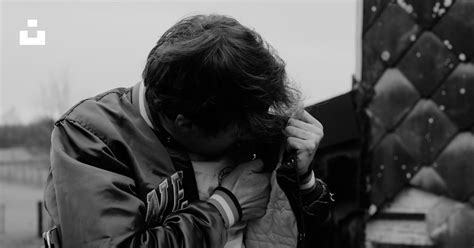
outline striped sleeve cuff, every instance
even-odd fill
[[[303,204],[305,206],[307,206],[324,197],[328,192],[327,187],[325,183],[319,179],[318,179],[314,177],[314,181],[312,186],[306,189],[301,189]]]
[[[301,190],[305,192],[306,191],[312,191],[315,187],[316,179],[314,175],[314,173],[311,169],[310,174],[305,177],[301,179],[299,187],[300,189]]]
[[[241,207],[238,201],[232,192],[225,188],[221,187],[217,187],[212,196],[208,200],[208,202],[215,206],[223,217],[225,224],[226,228],[233,226],[235,223],[240,221],[242,217],[242,212]]]

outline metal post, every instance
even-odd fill
[[[0,204],[0,234],[4,234],[5,232],[5,204],[1,203]]]
[[[38,201],[37,204],[38,223],[38,234],[37,232],[38,237],[42,237],[43,229],[43,205],[42,201]]]

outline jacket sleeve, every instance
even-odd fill
[[[283,163],[277,170],[277,179],[278,183],[287,196],[289,200],[298,222],[298,226],[304,224],[304,227],[299,227],[305,229],[307,233],[317,229],[326,223],[330,219],[333,200],[330,192],[326,184],[321,180],[316,178],[314,184],[314,185],[310,191],[302,190],[298,184],[301,179],[297,180],[296,172],[292,165],[287,163]]]
[[[63,120],[55,125],[52,135],[51,162],[51,173],[45,190],[45,204],[50,214],[58,214],[52,218],[58,221],[60,226],[62,239],[62,247],[218,247],[222,247],[226,240],[227,233],[223,216],[216,206],[208,202],[198,201],[163,218],[160,226],[146,226],[145,217],[146,208],[145,204],[137,195],[132,169],[117,159],[109,147],[115,144],[106,144],[99,135],[82,123],[71,120]]]

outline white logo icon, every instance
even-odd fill
[[[19,44],[22,45],[45,45],[46,37],[46,32],[43,30],[38,30],[36,33],[36,37],[29,37],[28,31],[26,30],[21,30],[19,34]],[[36,28],[38,25],[38,20],[36,19],[28,19],[27,22],[27,26],[30,28]]]

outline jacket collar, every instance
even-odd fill
[[[145,121],[151,128],[155,129],[153,124],[151,120],[148,108],[147,103],[145,100],[145,87],[143,81],[141,81],[138,86],[139,86],[138,93],[138,100],[139,110],[142,117]]]
[[[155,119],[151,117],[150,110],[149,110],[147,102],[145,98],[145,94],[146,88],[143,81],[139,81],[133,88],[132,93],[132,102],[138,110],[142,118],[147,124],[154,132],[163,144],[167,146],[172,146],[177,148],[181,146],[174,140],[173,140],[171,136],[159,122],[155,121]]]
[[[150,117],[148,110],[147,104],[145,100],[145,87],[143,81],[139,82],[133,86],[132,93],[132,101],[133,105],[137,108],[141,116],[150,128],[155,129]]]

